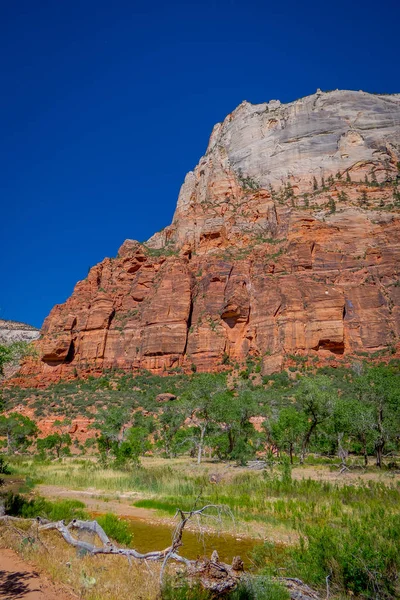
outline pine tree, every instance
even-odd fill
[[[368,199],[366,191],[364,190],[360,199],[360,206],[367,206],[368,204]]]
[[[331,214],[332,214],[336,212],[336,204],[334,198],[331,196],[329,196],[328,199],[328,206]]]
[[[347,171],[346,174],[346,182],[351,183],[351,179],[349,171]]]

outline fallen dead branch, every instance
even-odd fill
[[[43,546],[47,553],[50,553],[40,536],[40,532],[51,531],[57,531],[67,543],[92,555],[112,555],[125,556],[131,565],[131,558],[143,561],[144,565],[149,568],[147,561],[162,561],[161,574],[162,579],[166,564],[170,560],[185,564],[188,581],[199,582],[204,588],[213,592],[216,596],[221,597],[235,589],[239,582],[247,577],[242,560],[238,556],[234,558],[231,565],[221,562],[215,549],[210,558],[204,558],[196,560],[189,560],[179,554],[179,549],[182,545],[182,536],[186,525],[192,519],[207,516],[211,518],[219,518],[225,507],[213,505],[207,505],[200,509],[189,511],[178,510],[179,521],[173,533],[171,546],[163,550],[141,553],[134,549],[128,548],[121,548],[113,544],[101,526],[95,521],[72,520],[68,525],[64,521],[50,522],[43,518],[30,519],[7,516],[1,516],[0,521],[13,531],[18,537],[28,539],[32,542],[37,542]],[[300,580],[293,578],[278,578],[277,581],[285,586],[292,600],[320,600],[320,596]],[[76,537],[82,534],[91,534],[93,541],[97,535],[99,546]],[[29,529],[22,529],[18,526],[18,522],[29,522]],[[217,510],[217,515],[212,514],[212,510]]]
[[[131,548],[121,548],[113,543],[96,520],[88,521],[74,519],[66,525],[64,521],[49,522],[39,517],[35,519],[22,519],[36,525],[35,529],[36,537],[40,541],[39,533],[52,530],[59,532],[65,541],[74,547],[92,555],[112,555],[125,556],[130,563],[132,559],[147,561],[163,561],[160,577],[161,581],[168,560],[182,563],[187,567],[189,577],[199,579],[204,587],[220,593],[233,589],[237,584],[244,570],[240,557],[235,557],[231,565],[219,562],[218,554],[214,551],[210,560],[189,560],[179,554],[179,549],[182,545],[182,538],[185,527],[190,520],[195,518],[216,516],[209,513],[216,510],[219,516],[224,511],[224,507],[209,504],[197,510],[185,511],[178,509],[176,514],[180,519],[173,533],[172,542],[170,546],[164,549],[143,553]],[[0,517],[0,521],[5,522],[22,534],[14,524],[21,518],[6,516]],[[98,538],[99,545],[78,538],[81,533],[89,533]],[[78,535],[73,534],[77,531]]]

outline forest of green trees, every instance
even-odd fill
[[[169,457],[188,454],[199,463],[206,457],[246,464],[250,460],[287,454],[291,462],[303,463],[309,453],[338,457],[344,466],[349,456],[358,456],[366,466],[374,454],[376,466],[391,465],[400,443],[400,362],[393,359],[387,364],[370,365],[356,361],[351,368],[323,368],[313,372],[286,372],[262,378],[251,363],[234,378],[231,373],[182,375],[161,377],[145,372],[139,375],[108,374],[101,377],[56,384],[45,390],[27,390],[3,389],[2,398],[4,412],[0,417],[0,433],[5,451],[38,453],[44,457],[58,457],[72,453],[96,453],[104,464],[121,468],[139,464],[141,456],[149,453]],[[53,433],[44,438],[40,435],[34,419],[13,412],[13,407],[24,398],[28,398],[38,417],[57,415]],[[70,418],[82,414],[92,419],[93,434],[83,445],[73,444],[69,432]],[[167,393],[167,398],[159,395]]]

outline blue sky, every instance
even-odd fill
[[[400,2],[394,0],[317,2],[288,0],[284,2],[221,0],[195,2],[152,2],[85,0],[17,0],[0,2],[1,128],[0,148],[1,246],[0,318],[25,321],[39,327],[54,304],[65,301],[77,281],[87,276],[88,268],[107,256],[115,256],[125,238],[144,240],[171,221],[179,189],[187,171],[193,169],[206,147],[213,126],[245,99],[254,103],[277,99],[286,102],[322,89],[346,88],[389,93],[400,92],[399,43]]]

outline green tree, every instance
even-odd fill
[[[22,341],[16,341],[9,345],[0,345],[0,375],[4,375],[4,365],[10,362],[18,361],[22,358],[29,355],[35,353],[32,344]]]
[[[175,401],[172,406],[169,404],[164,406],[157,420],[157,431],[155,437],[158,446],[162,448],[166,456],[172,458],[177,455],[180,449],[187,445],[187,439],[190,435],[189,432],[182,434],[181,429],[190,413],[186,403],[179,401]]]
[[[112,409],[99,411],[93,426],[100,431],[100,435],[97,440],[98,448],[102,457],[107,457],[110,453],[123,440],[124,427],[128,421],[129,415],[127,411],[119,408],[110,408]]]
[[[257,448],[257,442],[258,438],[253,425],[250,421],[251,417],[259,413],[259,407],[256,399],[255,392],[242,384],[234,393],[228,390],[221,392],[213,397],[213,402],[210,413],[213,422],[215,426],[214,433],[214,439],[210,438],[212,442],[218,442],[215,444],[217,453],[221,456],[235,460],[239,463],[244,464],[254,455]]]
[[[382,467],[383,452],[387,443],[396,439],[400,425],[400,375],[399,370],[386,365],[378,365],[370,368],[356,379],[355,384],[355,391],[361,401],[367,405],[370,410],[369,417],[373,419],[374,443],[376,458],[376,466]]]
[[[33,438],[37,437],[38,430],[34,421],[18,413],[11,413],[8,417],[4,415],[0,415],[0,435],[6,437],[7,445],[7,453],[24,450],[33,442]]]
[[[215,417],[215,409],[219,401],[223,402],[223,395],[226,391],[225,376],[206,373],[194,377],[182,396],[184,402],[192,419],[197,425],[198,437],[197,444],[197,463],[200,464],[201,462],[206,436]]]
[[[295,397],[298,405],[305,415],[307,419],[307,425],[305,429],[302,441],[300,460],[301,464],[303,464],[310,442],[312,436],[315,432],[318,426],[328,419],[333,414],[334,400],[337,393],[330,379],[324,375],[317,375],[314,377],[305,377],[301,379],[295,391]]]
[[[142,427],[132,427],[127,430],[123,439],[119,444],[114,444],[113,451],[115,458],[115,467],[124,467],[128,463],[132,464],[135,466],[139,466],[140,462],[140,456],[142,455],[152,447],[148,438],[148,432],[146,428]]]
[[[301,443],[304,438],[307,427],[307,420],[305,414],[298,411],[293,405],[280,410],[277,419],[271,422],[267,421],[265,422],[269,432],[272,443],[280,450],[286,451],[290,458],[290,463],[293,464],[293,455],[301,448]]]
[[[328,196],[328,207],[331,214],[332,214],[336,212],[336,204],[334,199],[332,196]]]
[[[4,368],[5,364],[6,364],[12,360],[13,356],[12,349],[8,346],[0,345],[0,375],[4,375]]]
[[[37,447],[39,451],[43,453],[47,452],[51,455],[55,454],[58,459],[63,455],[70,455],[70,448],[72,441],[70,435],[67,433],[59,433],[57,432],[43,438],[37,440]]]

